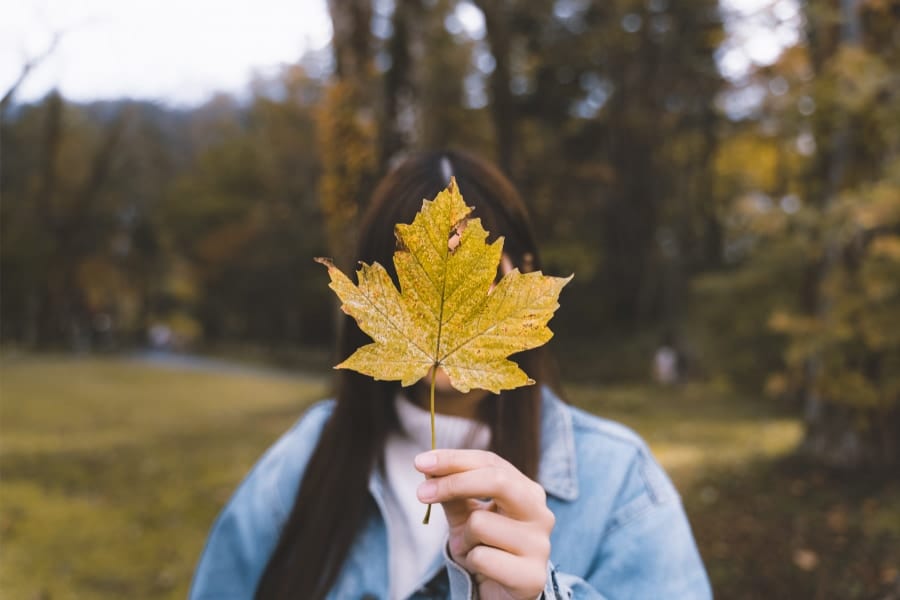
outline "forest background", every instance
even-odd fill
[[[679,358],[676,387],[641,387],[653,400],[612,400],[612,410],[641,412],[695,395],[739,398],[752,409],[796,420],[799,432],[788,456],[757,466],[732,496],[778,492],[785,522],[738,503],[728,510],[756,515],[748,527],[769,533],[739,540],[733,553],[701,538],[701,549],[723,561],[713,580],[730,597],[755,597],[754,588],[789,597],[832,597],[837,581],[859,582],[839,597],[900,598],[900,510],[876,508],[899,496],[900,430],[900,4],[895,0],[776,0],[746,12],[709,0],[621,0],[599,4],[582,0],[413,0],[406,2],[330,0],[331,44],[250,82],[242,94],[221,94],[190,108],[132,99],[75,102],[54,91],[35,101],[17,102],[17,91],[44,57],[27,61],[0,101],[0,337],[8,381],[43,355],[118,356],[153,351],[213,355],[316,373],[332,364],[336,308],[314,256],[331,255],[346,269],[360,215],[374,182],[396,162],[415,150],[449,147],[472,151],[496,162],[519,187],[534,218],[547,274],[575,274],[552,325],[562,380],[580,386],[619,391],[647,384],[660,347],[672,348]],[[814,529],[819,512],[825,528],[844,541],[815,550],[806,543],[784,550],[785,570],[758,565],[781,527]],[[770,31],[779,45],[765,61],[746,54],[748,26]],[[30,393],[7,385],[3,395],[4,428]],[[797,481],[821,487],[817,501],[798,501]],[[707,511],[710,485],[696,487],[697,506]],[[1,455],[5,477],[17,458],[7,444]],[[738,564],[751,566],[767,584],[741,576]],[[733,513],[708,513],[718,529]],[[662,409],[676,424],[679,410]]]

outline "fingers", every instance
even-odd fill
[[[549,557],[550,547],[548,532],[539,527],[526,525],[501,514],[485,510],[476,510],[471,513],[464,526],[451,533],[449,543],[451,555],[455,557],[464,557],[476,546],[485,545],[497,548],[518,556],[536,555]]]
[[[546,494],[541,486],[527,477],[507,461],[491,452],[475,450],[436,450],[416,456],[416,468],[430,478],[419,486],[417,494],[420,501],[428,503],[441,502],[450,527],[450,552],[454,559],[475,575],[481,586],[499,586],[505,590],[504,595],[516,598],[534,598],[543,590],[546,578],[546,567],[550,552],[550,535],[556,518],[546,505]]]
[[[476,511],[491,510],[495,507],[493,501],[487,501],[469,498],[467,499],[461,499],[442,503],[443,510],[449,526],[451,530],[463,526],[471,513]]]
[[[481,578],[494,581],[504,588],[512,597],[521,598],[534,598],[544,589],[546,581],[547,558],[542,560],[538,557],[523,557],[514,555],[499,549],[484,545],[480,545],[473,548],[466,556],[465,560],[467,568]]]
[[[447,523],[451,529],[458,527],[465,523],[470,514],[478,510],[497,511],[497,506],[493,500],[478,500],[471,498],[467,498],[462,500],[453,500],[449,502],[444,502],[440,505],[444,508],[444,516],[447,517]]]
[[[486,467],[507,467],[514,468],[509,462],[492,452],[480,450],[462,449],[443,449],[434,450],[420,454],[415,458],[415,466],[420,472],[434,477]]]
[[[549,511],[546,506],[546,494],[540,485],[526,477],[510,465],[505,466],[488,466],[446,475],[427,480],[420,485],[417,492],[418,499],[425,503],[447,503],[465,499],[492,498],[501,512],[515,518],[527,520],[537,520],[545,516]]]

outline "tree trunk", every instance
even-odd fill
[[[857,410],[830,402],[825,402],[813,392],[807,392],[804,415],[805,433],[799,452],[819,464],[835,468],[852,469],[863,467],[887,467],[900,465],[900,411],[895,410],[879,413],[870,413],[862,418]]]
[[[503,9],[504,4],[503,0],[478,0],[474,3],[481,9],[484,15],[487,41],[496,65],[490,76],[489,86],[491,99],[490,109],[495,133],[496,159],[499,166],[507,175],[512,175],[515,160],[514,151],[516,140],[515,130],[516,120],[516,108],[510,85],[511,79],[511,39],[508,24],[508,17]]]
[[[41,150],[40,183],[34,198],[34,225],[47,231],[53,231],[56,223],[54,207],[57,190],[57,166],[62,139],[62,122],[63,102],[61,96],[55,91],[50,93],[46,101],[46,113]],[[36,320],[26,327],[30,346],[36,349],[58,337],[58,315],[51,310],[54,304],[50,278],[45,278],[39,281],[31,280],[32,290],[28,295],[33,302],[29,305],[28,317]]]
[[[318,130],[318,141],[321,152],[322,174],[319,183],[319,203],[326,222],[329,246],[336,263],[343,268],[348,268],[355,243],[355,235],[357,222],[375,178],[378,154],[374,94],[372,44],[370,26],[372,15],[371,3],[366,0],[329,0],[328,4],[333,24],[334,34],[332,43],[336,67],[335,76],[319,109]]]
[[[370,28],[372,17],[371,3],[366,0],[328,0],[328,6],[333,25],[333,37],[332,44],[335,58],[336,74],[339,80],[350,80],[368,78],[371,62],[372,50]]]
[[[383,108],[379,124],[379,165],[382,172],[386,171],[396,157],[416,144],[417,133],[420,129],[419,116],[417,64],[422,60],[423,8],[418,0],[409,0],[396,4],[393,17],[393,34],[388,45],[391,60],[391,64],[384,77],[384,85]]]
[[[824,368],[819,353],[814,353],[806,363],[806,388],[804,392],[804,438],[799,449],[800,453],[821,464],[841,468],[894,465],[900,462],[900,411],[895,408],[882,413],[848,406],[821,396],[815,383]],[[834,132],[831,147],[822,151],[828,152],[819,163],[817,174],[824,182],[820,211],[825,212],[847,184],[846,178],[853,155],[854,132],[847,115],[841,115]],[[810,28],[809,38],[813,41],[811,51],[817,71],[825,64],[827,57],[833,56],[842,45],[861,45],[863,32],[858,0],[840,0],[841,27],[838,43],[826,48],[828,37],[822,32],[832,24],[818,24],[814,18],[809,18]],[[813,270],[805,290],[807,307],[823,327],[828,327],[832,311],[832,301],[822,290],[823,283],[834,269],[839,267],[841,248],[837,239],[826,239],[823,260]]]

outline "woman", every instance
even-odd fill
[[[315,405],[259,461],[218,518],[194,576],[191,599],[371,598],[375,599],[474,598],[534,599],[711,598],[708,581],[677,493],[642,441],[626,428],[565,405],[551,389],[543,352],[537,348],[514,358],[538,384],[494,395],[480,390],[459,394],[439,370],[436,380],[438,451],[420,452],[430,446],[426,383],[407,388],[341,370],[336,400]],[[424,198],[433,198],[454,176],[465,199],[493,237],[505,236],[502,271],[517,267],[524,272],[541,268],[524,205],[511,184],[495,168],[463,153],[445,152],[416,156],[392,171],[377,188],[362,227],[356,258],[366,262],[378,261],[393,273],[394,224],[411,222]],[[370,341],[348,316],[339,340],[342,359]],[[436,505],[429,525],[420,523],[426,502]]]

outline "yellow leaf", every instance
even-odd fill
[[[328,267],[332,288],[342,301],[342,310],[356,320],[359,326],[374,342],[362,347],[335,368],[351,369],[380,380],[400,380],[403,386],[411,385],[426,376],[433,366],[444,369],[453,387],[464,393],[475,387],[495,392],[535,383],[507,356],[545,344],[553,335],[546,325],[558,307],[558,294],[571,278],[550,277],[539,272],[523,274],[516,270],[507,273],[497,285],[493,285],[502,253],[503,237],[490,244],[480,219],[467,217],[473,209],[466,206],[454,179],[433,201],[426,200],[411,224],[396,225],[398,248],[393,258],[400,285],[399,292],[382,265],[361,263],[355,284],[327,259],[315,259]]]

